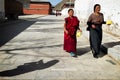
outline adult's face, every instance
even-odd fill
[[[96,6],[95,11],[97,13],[99,13],[101,9],[101,7],[100,6]]]

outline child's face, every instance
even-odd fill
[[[74,15],[74,11],[72,10],[70,10],[68,14],[70,15],[68,16],[73,16]]]

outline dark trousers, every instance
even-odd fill
[[[95,54],[99,54],[100,50],[100,48],[102,40],[102,30],[101,26],[97,26],[95,29],[91,28],[90,29],[90,39],[89,37],[90,43],[90,48],[94,50]]]

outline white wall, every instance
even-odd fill
[[[68,16],[68,11],[69,9],[73,9],[74,11],[74,8],[64,8],[61,12],[62,15],[66,17]]]
[[[4,19],[5,15],[4,6],[4,0],[0,0],[0,20]]]
[[[82,17],[82,19],[86,19],[88,17],[88,13],[91,12],[88,10],[90,5],[87,5],[91,3],[90,2],[89,0],[76,0],[75,2],[75,6],[74,9],[75,7],[75,12],[77,16],[81,19]],[[88,12],[88,11],[89,11],[90,12]]]

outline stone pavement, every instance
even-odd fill
[[[53,16],[46,16],[38,17],[38,16],[35,18],[31,18],[21,17],[22,20],[13,24],[5,25],[1,27],[2,31],[2,35],[6,35],[5,36],[1,38],[3,43],[1,48],[0,49],[0,80],[10,80],[8,79],[14,80],[12,79],[21,80],[25,79],[36,80],[104,80],[102,79],[111,80],[119,80],[120,78],[120,66],[117,62],[107,55],[104,55],[97,59],[93,58],[92,54],[89,47],[89,42],[87,36],[85,36],[89,33],[85,31],[85,27],[81,27],[83,31],[82,36],[77,38],[78,39],[77,48],[78,57],[76,58],[71,57],[67,52],[63,51],[63,29],[64,17],[58,16],[59,17]],[[107,42],[104,43],[108,43],[112,42],[104,39],[102,40]],[[111,38],[106,34],[107,38]]]

